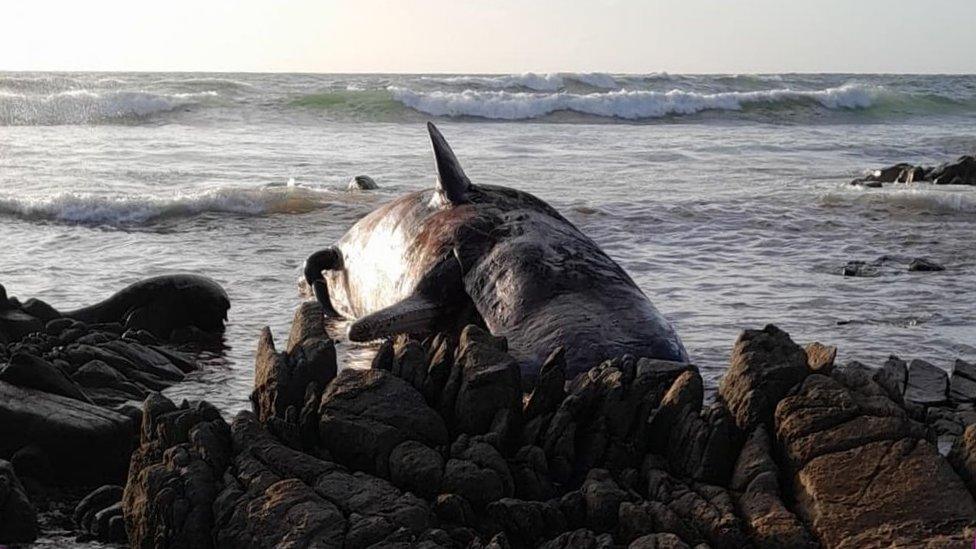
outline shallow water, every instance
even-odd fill
[[[435,118],[473,181],[526,189],[551,203],[623,265],[660,310],[674,322],[691,355],[712,386],[724,370],[733,341],[741,329],[775,322],[801,342],[818,340],[840,346],[840,357],[879,366],[890,352],[948,367],[955,358],[976,360],[976,189],[896,184],[877,191],[852,188],[846,183],[866,169],[903,161],[931,164],[976,152],[976,77],[793,75],[695,77],[678,75],[348,76],[312,75],[0,74],[0,281],[12,295],[41,298],[63,309],[90,303],[135,280],[166,272],[189,271],[210,275],[224,285],[232,300],[225,356],[169,392],[178,397],[206,398],[228,412],[247,405],[258,331],[267,324],[283,339],[300,296],[296,284],[305,255],[330,244],[364,213],[401,193],[433,184],[432,161],[422,120]],[[847,260],[873,260],[883,255],[891,258],[878,278],[844,278],[840,273]],[[908,260],[926,256],[946,265],[944,273],[908,273]],[[372,175],[382,189],[369,192],[345,192],[345,183],[356,174]],[[344,363],[361,363],[368,350],[339,343]],[[412,106],[403,89],[426,99]]]

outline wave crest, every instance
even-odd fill
[[[0,125],[47,125],[80,124],[112,120],[139,119],[198,104],[208,99],[216,98],[219,94],[215,91],[163,94],[140,91],[113,91],[69,90],[46,95],[33,95],[0,91]]]
[[[548,94],[466,90],[462,92],[446,92],[442,91],[422,92],[400,87],[389,87],[394,98],[408,107],[435,116],[470,116],[493,119],[515,120],[537,118],[559,111],[570,111],[589,115],[634,120],[693,114],[708,110],[738,111],[748,105],[775,104],[815,103],[829,109],[863,109],[871,107],[885,91],[882,87],[848,84],[839,87],[813,91],[782,89],[742,92],[705,93],[677,90],[667,92],[636,90],[623,90],[589,94],[561,93]]]
[[[167,219],[191,217],[207,213],[239,214],[253,216],[280,213],[304,213],[325,207],[332,194],[325,190],[288,186],[270,186],[258,188],[224,188],[190,194],[178,194],[172,197],[110,197],[85,193],[65,193],[41,197],[0,197],[0,214],[23,219],[86,225],[129,226],[143,225]]]

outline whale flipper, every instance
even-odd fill
[[[459,204],[467,202],[467,193],[471,185],[470,181],[463,171],[454,153],[443,136],[433,123],[428,121],[427,125],[433,149],[437,174],[437,186],[442,195],[452,204]]]
[[[350,325],[347,336],[349,340],[358,342],[369,341],[398,334],[411,334],[428,333],[436,330],[439,321],[451,317],[454,312],[471,301],[465,292],[461,272],[461,266],[453,250],[447,254],[421,279],[413,293],[396,303],[362,317]]]

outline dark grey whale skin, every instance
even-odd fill
[[[350,339],[368,339],[396,333],[397,318],[417,317],[417,309],[444,315],[456,315],[465,308],[447,303],[425,308],[425,302],[470,300],[492,334],[507,337],[511,353],[519,362],[524,376],[534,377],[548,355],[560,345],[565,351],[568,379],[592,368],[607,359],[623,355],[687,362],[689,358],[676,332],[624,270],[593,242],[548,204],[528,193],[500,186],[470,184],[437,128],[431,128],[439,176],[437,187],[408,194],[381,206],[357,222],[332,248],[333,262],[323,270],[328,303],[339,315],[359,320],[350,327]],[[384,309],[395,310],[400,302],[408,304],[403,315],[382,316]],[[370,329],[358,330],[360,322]]]
[[[158,337],[168,339],[174,329],[189,326],[214,334],[223,332],[227,311],[231,305],[224,289],[210,278],[189,274],[175,274],[154,277],[136,282],[119,291],[99,303],[79,309],[61,313],[66,317],[89,323],[103,323],[118,322],[128,327],[146,329]]]

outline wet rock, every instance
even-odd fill
[[[438,494],[444,474],[444,461],[442,456],[434,450],[417,441],[409,440],[400,444],[392,451],[389,459],[390,473],[390,480],[399,488],[430,499]]]
[[[404,381],[385,371],[373,369],[367,370],[346,369],[342,371],[323,393],[319,413],[319,442],[340,462],[355,469],[376,473],[384,477],[389,477],[389,455],[395,447],[406,440],[415,440],[433,448],[447,443],[447,430],[440,416],[428,407],[421,395]]]
[[[960,403],[976,402],[976,365],[957,359],[955,362],[949,383],[949,395],[952,401]]]
[[[91,532],[96,514],[105,509],[117,504],[121,503],[123,495],[123,487],[118,485],[106,485],[96,489],[83,498],[77,505],[74,511],[73,518],[76,525],[82,530],[87,532]],[[114,541],[109,539],[102,539],[102,541]]]
[[[566,521],[559,508],[555,502],[526,501],[509,498],[504,498],[491,503],[487,507],[487,513],[505,533],[507,538],[513,547],[535,547],[542,541],[553,537],[566,530]]]
[[[923,258],[914,258],[909,265],[908,270],[914,272],[931,272],[944,271],[945,267],[929,259]]]
[[[526,402],[523,412],[523,418],[528,421],[536,417],[556,412],[565,395],[565,373],[566,367],[564,350],[561,346],[551,354],[542,365],[535,385]]]
[[[966,155],[960,157],[955,161],[943,164],[931,170],[927,177],[935,184],[972,185],[976,185],[976,158]]]
[[[374,190],[379,188],[375,181],[370,177],[366,175],[357,175],[350,180],[347,186],[347,190]]]
[[[797,511],[825,547],[853,546],[898,545],[921,539],[939,539],[949,543],[961,543],[963,529],[976,521],[976,504],[952,470],[927,440],[925,427],[916,422],[865,375],[851,374],[850,378],[863,384],[853,387],[841,383],[848,380],[814,374],[807,378],[794,394],[782,400],[776,409],[776,433],[786,459],[787,474],[793,479]]]
[[[36,445],[50,458],[59,484],[76,485],[89,485],[122,480],[124,476],[129,454],[133,446],[135,427],[127,416],[74,399],[0,382],[0,455],[11,455],[24,446]]]
[[[928,406],[946,403],[948,392],[948,377],[944,371],[926,361],[915,359],[909,363],[906,390],[904,396],[906,400]]]
[[[0,368],[0,380],[9,383],[23,387],[37,389],[48,393],[60,395],[87,403],[92,402],[73,381],[50,363],[38,357],[25,353],[16,353],[10,359],[8,364]]]
[[[788,508],[783,501],[779,481],[779,468],[772,456],[772,447],[765,427],[759,426],[749,437],[739,456],[732,479],[731,488],[736,493],[737,508],[747,525],[751,540],[759,548],[767,548],[771,549],[780,547],[803,548],[814,548],[818,546],[800,521]]]
[[[773,325],[767,325],[763,330],[746,330],[740,335],[733,348],[730,366],[720,384],[718,392],[727,405],[738,427],[746,433],[759,424],[771,425],[773,412],[778,402],[809,374],[806,352],[791,340],[788,334]]]
[[[873,374],[873,379],[877,384],[883,388],[891,400],[899,404],[903,403],[908,381],[908,370],[907,363],[896,356],[891,355],[883,366]]]
[[[16,544],[33,542],[39,533],[36,511],[27,496],[25,491],[12,466],[9,462],[0,459],[0,544]]]
[[[420,343],[405,336],[398,336],[394,341],[394,354],[391,372],[411,385],[418,391],[422,391],[427,375],[428,366],[425,352]]]
[[[806,354],[808,366],[811,372],[829,374],[831,369],[834,367],[834,363],[837,353],[837,347],[823,344],[816,342],[805,345],[804,350]]]
[[[514,492],[514,482],[507,463],[497,449],[480,437],[461,435],[451,446],[451,457],[447,462],[442,484],[442,491],[459,495],[476,507],[482,507],[493,501],[512,496]]]
[[[880,276],[880,265],[875,263],[869,263],[859,260],[853,260],[847,262],[842,271],[843,276],[848,277],[875,277]]]

